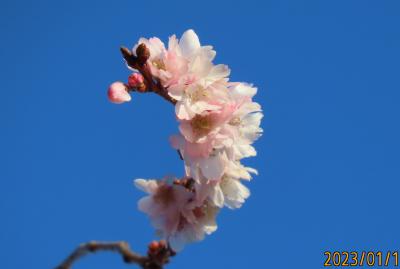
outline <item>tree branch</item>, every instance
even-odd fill
[[[136,264],[144,269],[162,269],[164,264],[169,263],[169,257],[176,254],[168,247],[163,247],[151,250],[149,246],[149,251],[147,256],[143,256],[132,251],[129,246],[127,242],[122,241],[116,242],[102,242],[92,241],[90,242],[84,243],[79,246],[58,266],[54,269],[70,269],[75,262],[81,258],[87,255],[92,253],[96,253],[100,251],[108,251],[115,252],[121,255],[124,262],[128,264]]]

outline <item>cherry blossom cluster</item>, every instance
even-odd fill
[[[251,84],[229,81],[230,70],[226,65],[213,63],[216,53],[211,46],[202,46],[194,30],[187,30],[179,40],[175,35],[170,37],[167,46],[158,38],[141,38],[131,51],[123,48],[122,52],[129,68],[133,71],[127,83],[115,82],[110,86],[108,93],[110,101],[117,103],[123,103],[131,100],[130,92],[155,92],[174,104],[176,117],[179,124],[179,134],[171,136],[170,143],[179,153],[184,162],[185,174],[183,178],[166,178],[158,180],[137,179],[134,184],[149,195],[139,200],[139,209],[149,216],[159,236],[167,241],[171,248],[177,251],[181,250],[186,243],[202,240],[206,234],[210,234],[217,229],[216,217],[221,208],[226,207],[233,209],[239,208],[250,195],[248,188],[242,184],[243,179],[248,182],[257,171],[242,164],[241,159],[257,155],[252,144],[261,134],[260,122],[263,116],[260,105],[252,100],[257,91]]]

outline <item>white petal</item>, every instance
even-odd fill
[[[207,209],[206,214],[204,222],[204,226],[203,231],[204,229],[205,233],[210,234],[216,231],[217,229],[216,216],[219,211],[219,208],[215,207],[210,207],[208,208]]]
[[[211,156],[207,159],[201,160],[199,164],[203,175],[208,179],[213,180],[219,179],[223,175],[225,168],[224,162],[223,162],[222,158],[218,155],[216,156]]]
[[[246,169],[247,171],[256,175],[258,175],[258,171],[256,169],[248,167],[246,167]]]
[[[146,196],[148,197],[141,198],[138,202],[138,208],[139,210],[148,214],[149,214],[153,211],[152,209],[154,205],[153,200],[150,196]]]
[[[236,159],[240,159],[249,157],[253,157],[257,155],[257,153],[254,147],[250,145],[246,144],[242,145],[234,145],[234,151],[235,157]]]
[[[172,86],[167,89],[168,90],[168,94],[173,98],[178,101],[180,101],[182,99],[183,91],[182,87],[176,86]]]
[[[230,72],[230,70],[228,66],[222,64],[218,64],[218,65],[212,67],[206,79],[206,85],[204,86],[207,86],[213,83],[214,82],[226,77],[229,76]]]
[[[208,62],[212,62],[216,55],[216,51],[214,51],[212,46],[202,46],[198,52],[196,53],[199,55],[200,55],[205,58]]]
[[[221,185],[221,187],[224,193],[225,197],[225,205],[229,208],[233,209],[241,207],[245,200],[246,199],[250,196],[250,192],[248,188],[242,184],[239,180],[233,179],[226,179]]]
[[[218,207],[222,208],[224,204],[224,194],[219,184],[213,187],[215,188],[211,188],[210,197],[211,200],[214,205]]]
[[[175,35],[173,35],[169,37],[168,49],[171,50],[175,50],[178,46],[178,41]]]
[[[239,83],[232,88],[232,94],[236,96],[242,96],[253,97],[257,92],[257,88],[251,86],[251,85],[244,83]]]
[[[158,185],[157,181],[155,180],[135,179],[137,180],[134,180],[134,183],[137,188],[147,193],[152,193],[157,189]]]
[[[205,111],[210,111],[217,110],[221,108],[220,106],[210,104],[204,101],[198,101],[192,105],[192,109],[194,113],[199,114],[200,114]]]
[[[191,29],[189,29],[183,34],[179,42],[179,43],[183,56],[188,57],[194,53],[201,47],[199,39],[195,32]]]
[[[189,120],[191,117],[191,115],[188,110],[187,107],[184,102],[180,101],[179,100],[175,106],[175,110],[176,116],[180,119],[185,120]]]

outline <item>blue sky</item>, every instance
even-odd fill
[[[231,80],[252,82],[260,89],[256,99],[264,108],[264,135],[256,144],[259,154],[245,163],[258,169],[260,174],[249,185],[252,195],[241,210],[232,211],[225,209],[218,218],[219,230],[203,242],[189,246],[175,258],[168,268],[322,268],[325,251],[399,250],[400,237],[399,197],[400,107],[400,1],[341,0],[219,1],[55,1],[1,0],[0,5],[0,77],[1,81],[0,116],[0,258],[3,269],[36,268],[52,268],[78,244],[88,240],[128,240],[135,250],[144,252],[147,243],[156,237],[145,215],[136,210],[136,202],[143,194],[131,185],[136,177],[157,178],[172,174],[182,175],[182,164],[168,143],[168,137],[178,131],[172,107],[155,95],[134,95],[131,103],[119,106],[110,104],[105,96],[108,85],[115,80],[125,80],[129,74],[118,51],[120,45],[133,46],[140,36],[158,36],[165,40],[170,35],[192,28],[198,33],[203,44],[212,44],[217,51],[216,62],[228,64],[232,70]],[[127,268],[115,254],[101,254],[81,260],[74,269]]]

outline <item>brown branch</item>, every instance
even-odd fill
[[[159,95],[169,102],[175,105],[176,104],[176,100],[169,96],[167,90],[161,84],[159,80],[155,81],[151,75],[150,70],[148,66],[147,61],[149,54],[148,50],[144,44],[140,44],[136,50],[137,56],[133,55],[131,51],[125,47],[121,47],[120,50],[128,66],[139,71],[144,77],[144,82],[146,86],[146,91],[139,91],[142,92],[153,92]]]
[[[68,269],[72,268],[73,263],[85,256],[92,253],[96,253],[100,251],[108,251],[115,252],[121,255],[124,262],[128,264],[136,264],[144,269],[162,269],[164,264],[169,263],[169,257],[176,254],[168,247],[165,244],[158,248],[154,250],[149,247],[149,251],[147,256],[143,256],[132,251],[127,243],[123,241],[115,242],[100,242],[92,241],[80,245],[58,266],[54,269]],[[160,245],[161,241],[158,244]]]

